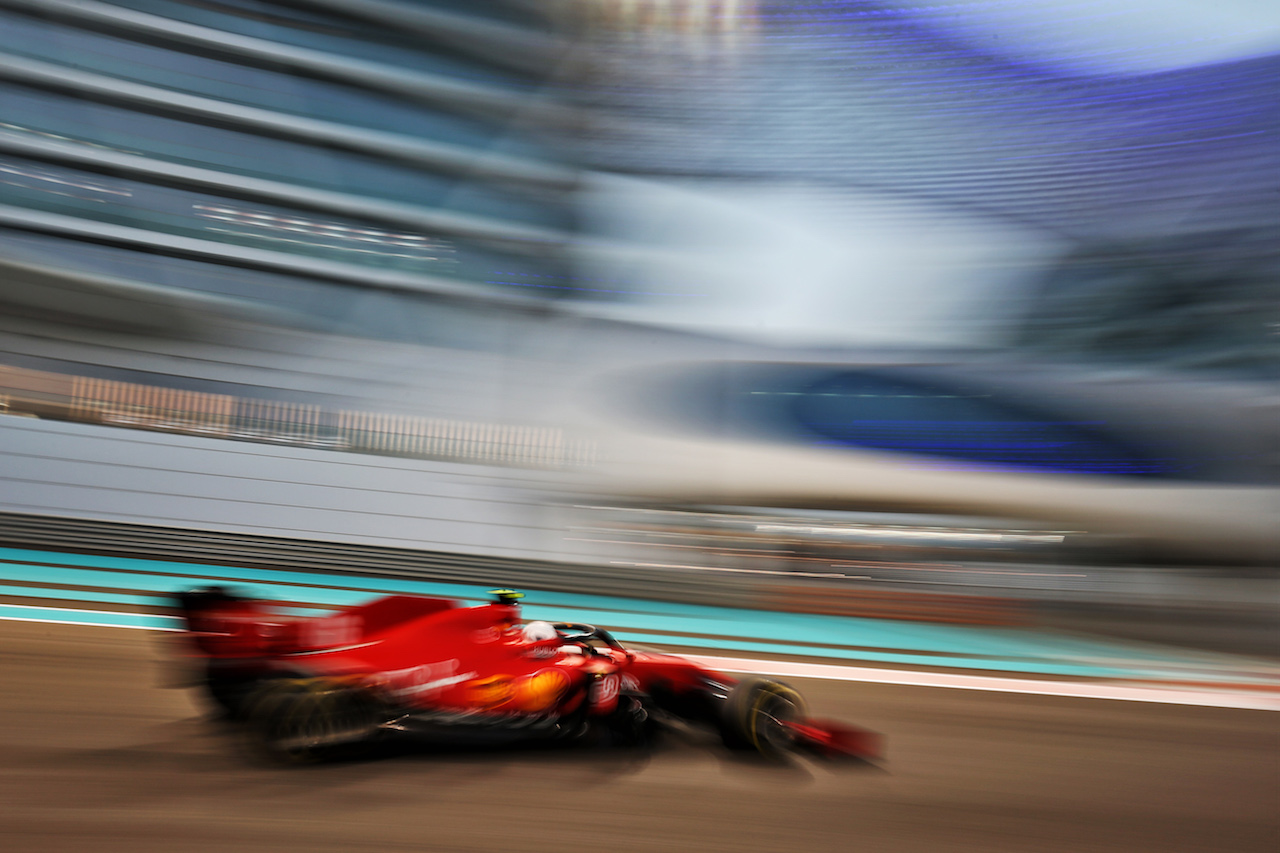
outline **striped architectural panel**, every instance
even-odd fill
[[[592,463],[596,451],[589,442],[572,439],[559,428],[477,422],[358,411],[328,410],[317,405],[237,397],[0,366],[0,396],[6,413],[194,435],[363,453],[538,468],[580,467]]]

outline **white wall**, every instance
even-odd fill
[[[4,511],[281,537],[522,558],[555,559],[564,535],[535,497],[552,476],[542,472],[283,447],[0,415],[0,511]]]
[[[581,273],[587,282],[606,282],[631,294],[622,316],[677,328],[723,334],[771,344],[796,345],[943,347],[988,346],[1008,313],[1007,300],[1064,248],[1061,238],[1009,221],[874,192],[831,191],[793,184],[658,182],[600,176],[582,198],[584,217],[599,233],[654,249],[625,263],[615,257],[583,253]]]

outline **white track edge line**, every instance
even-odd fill
[[[170,632],[177,632],[182,629],[140,625],[112,624],[102,624],[79,621],[8,616],[0,615],[0,621],[11,621],[44,624],[50,624],[71,625],[85,627],[118,628],[136,630],[146,630]]]
[[[1228,688],[1198,690],[1124,684],[1056,681],[945,673],[936,673],[785,661],[744,659],[699,655],[684,655],[689,659],[721,671],[842,681],[945,688],[1076,698],[1104,699],[1254,710],[1280,711],[1280,694],[1269,696]]]

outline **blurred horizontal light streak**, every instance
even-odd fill
[[[67,194],[69,190],[82,190],[97,194],[130,197],[134,194],[127,189],[88,181],[61,173],[56,170],[47,168],[35,169],[0,160],[0,174],[12,177],[0,179],[7,183],[25,188]],[[100,197],[78,195],[75,197],[97,201],[106,201]],[[31,180],[19,183],[13,178],[26,178]]]
[[[174,91],[6,54],[0,54],[0,78],[39,88],[45,88],[187,120],[249,130],[314,144],[325,144],[351,151],[417,165],[423,168],[465,173],[474,179],[523,184],[549,189],[569,190],[578,182],[575,171],[529,160],[382,131],[355,128],[333,122],[282,113]]]
[[[25,138],[38,132],[0,124],[0,152],[134,178],[172,187],[216,192],[233,197],[278,203],[351,217],[358,217],[452,235],[480,239],[502,245],[506,250],[540,253],[562,250],[570,235],[555,230],[382,200],[181,164],[108,149],[72,140],[49,139],[43,133],[38,140]]]
[[[180,236],[0,204],[0,226],[29,231],[114,244],[164,255],[195,258],[267,271],[292,273],[374,289],[430,294],[468,302],[516,305],[542,304],[533,298],[444,277],[402,273],[335,261],[307,258],[293,254]]]
[[[770,570],[683,564],[679,564],[644,562],[636,562],[612,560],[609,565],[616,565],[646,568],[681,569],[687,570],[744,574],[777,575],[796,577],[813,577],[855,579],[866,579],[833,572],[823,573],[803,572],[784,570]]]
[[[309,240],[235,229],[210,226],[208,231],[239,238],[246,238],[342,252],[348,254],[362,254],[380,257],[422,261],[439,261],[441,258],[425,255],[366,248],[348,245],[333,245]]]
[[[118,147],[99,142],[73,138],[58,134],[1,121],[0,122],[0,133],[16,134],[18,139],[26,140],[30,137],[38,137],[42,144],[59,143],[66,143],[76,146],[80,146],[107,151],[114,151],[124,153],[132,153]],[[25,149],[18,152],[28,156]]]
[[[274,69],[284,65],[296,71],[363,88],[408,97],[437,107],[500,117],[518,114],[522,121],[537,120],[562,122],[572,120],[572,114],[565,107],[542,102],[525,92],[505,91],[495,85],[480,85],[441,76],[395,68],[364,60],[233,33],[87,0],[0,0],[0,6],[40,16],[56,16],[63,25],[110,30],[150,43],[165,43],[180,49],[225,56]]]
[[[832,563],[832,567],[839,569],[862,568],[891,568],[905,570],[935,572],[947,572],[982,575],[1003,575],[1037,577],[1075,577],[1079,578],[1090,577],[1087,573],[1038,571],[1018,571],[1003,569],[989,569],[958,565],[946,566],[936,564],[890,563],[879,564],[864,562],[856,564],[842,563]]]
[[[217,205],[196,204],[194,208],[198,217],[258,231],[209,226],[209,230],[245,237],[278,240],[310,246],[417,260],[452,262],[453,246],[446,240],[434,239],[422,234],[395,233],[367,227],[357,227],[335,222],[327,222]],[[262,231],[283,231],[313,239],[286,238],[271,234],[263,234]],[[379,247],[357,246],[351,243],[364,243]]]
[[[428,41],[468,53],[499,65],[525,70],[544,71],[548,66],[564,56],[566,46],[551,39],[493,20],[482,20],[477,16],[465,15],[419,5],[387,0],[307,0],[309,6],[327,10],[338,15],[367,20],[398,29],[413,32]]]
[[[783,549],[773,550],[746,547],[742,548],[735,548],[712,545],[671,543],[667,542],[642,542],[643,537],[662,536],[677,536],[689,534],[665,534],[643,531],[617,531],[621,532],[634,532],[640,539],[610,539],[571,537],[566,537],[566,541],[577,541],[604,544],[634,545],[641,544],[656,548],[692,550],[718,555],[756,555],[792,558],[795,552]],[[786,540],[765,540],[769,543],[776,542],[786,542]]]
[[[1065,540],[1065,535],[1053,534],[1004,533],[979,532],[956,530],[910,530],[894,528],[852,527],[847,528],[772,524],[761,524],[756,526],[757,532],[772,533],[785,533],[853,538],[864,536],[875,538],[922,540],[955,540],[1009,543],[1059,543]]]

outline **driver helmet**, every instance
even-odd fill
[[[532,643],[555,639],[558,635],[555,628],[551,623],[544,621],[533,621],[526,624],[523,629],[523,639],[527,642]]]

